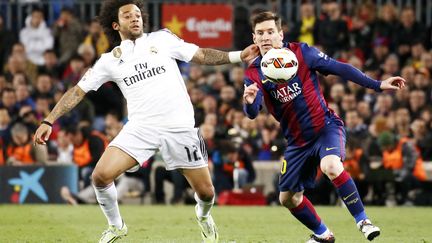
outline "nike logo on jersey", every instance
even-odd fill
[[[326,147],[326,151],[330,151],[331,150],[339,148],[337,147],[332,147],[330,148]]]

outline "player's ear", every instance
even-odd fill
[[[283,40],[284,36],[283,30],[281,30],[283,29],[279,30],[279,34],[281,39]]]
[[[112,28],[117,31],[119,30],[119,24],[117,22],[113,22],[112,24]]]
[[[256,40],[256,36],[255,33],[252,33],[253,37],[253,40],[254,44],[257,44]]]

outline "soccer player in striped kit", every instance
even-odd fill
[[[283,35],[280,18],[272,12],[264,12],[254,15],[251,19],[254,43],[258,45],[261,55],[250,64],[245,75],[244,110],[249,118],[254,119],[257,115],[261,107],[263,98],[268,111],[279,121],[288,145],[284,154],[279,183],[281,204],[290,210],[291,214],[313,232],[308,242],[335,242],[334,236],[317,214],[312,204],[303,194],[305,188],[313,187],[318,165],[333,183],[340,197],[354,218],[358,228],[368,240],[372,240],[380,234],[380,229],[372,224],[366,214],[354,182],[348,173],[344,170],[342,162],[345,155],[345,133],[343,121],[328,107],[319,86],[318,72],[325,75],[330,74],[338,75],[345,80],[350,80],[364,87],[373,89],[378,92],[385,90],[397,90],[404,87],[406,81],[400,77],[392,77],[382,81],[372,79],[350,65],[338,62],[315,48],[311,47],[304,43],[283,43]],[[260,68],[260,63],[263,55],[272,48],[288,48],[294,52],[299,62],[297,76],[285,84],[276,84],[266,80]]]

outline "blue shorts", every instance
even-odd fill
[[[284,160],[282,164],[280,177],[279,178],[279,190],[282,192],[289,191],[294,192],[298,192],[302,191],[306,188],[313,188],[315,184],[315,180],[318,166],[321,159],[328,155],[335,155],[340,157],[342,161],[345,159],[345,148],[346,136],[342,121],[336,120],[330,120],[323,128],[315,139],[303,147],[288,146],[284,154]]]

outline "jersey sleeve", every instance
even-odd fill
[[[190,61],[195,54],[199,48],[198,46],[192,43],[190,43],[186,42],[167,29],[160,30],[163,34],[162,38],[167,42],[168,48],[170,54],[172,58],[183,61],[188,62]]]
[[[110,75],[108,71],[108,69],[102,57],[101,57],[92,68],[91,68],[86,72],[78,83],[77,85],[86,93],[90,91],[90,90],[94,90],[95,91],[106,82],[110,81]]]
[[[257,93],[256,97],[253,103],[251,104],[244,103],[243,108],[244,113],[251,119],[252,119],[256,118],[261,108],[261,107],[263,96],[261,89],[259,89]],[[244,81],[244,85],[247,86],[252,85],[253,83],[253,81],[247,78],[245,78]]]
[[[305,61],[309,68],[318,71],[323,74],[325,75],[332,74],[331,69],[332,63],[336,61],[335,60],[319,50],[317,48],[308,46],[306,43],[302,43],[301,46],[301,50]]]
[[[345,63],[339,62],[328,56],[314,47],[310,47],[306,44],[302,42],[302,53],[304,57],[304,60],[310,69],[315,70],[325,75],[332,74],[340,76],[345,81],[349,80],[358,84],[364,87],[372,89],[378,92],[381,92],[380,86],[380,82],[369,77],[359,70],[351,65]]]

